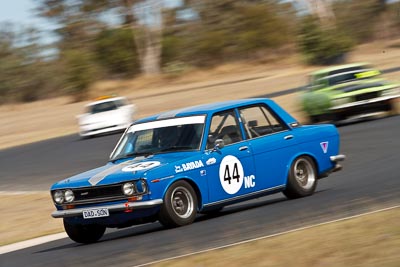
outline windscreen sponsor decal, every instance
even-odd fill
[[[181,164],[182,165],[175,165],[175,172],[178,173],[191,170],[197,169],[205,166],[201,160],[197,160],[197,161],[190,162]]]
[[[132,172],[146,170],[159,166],[161,163],[158,161],[147,161],[145,162],[137,163],[127,166],[122,169],[122,171],[127,172]]]
[[[133,132],[141,131],[150,129],[161,128],[170,126],[174,126],[192,124],[203,124],[205,121],[205,117],[206,116],[203,115],[199,116],[192,116],[177,118],[161,120],[159,120],[143,123],[135,124],[130,127],[127,131],[128,133]]]
[[[366,78],[379,75],[381,73],[377,70],[371,70],[367,71],[355,74],[356,78],[360,79],[365,78]]]
[[[228,155],[223,158],[220,164],[219,173],[220,182],[225,192],[229,194],[234,194],[239,191],[243,184],[244,176],[244,172],[243,167],[239,159],[232,155]]]
[[[322,149],[324,154],[326,154],[328,150],[328,146],[329,142],[325,141],[327,142],[321,142],[320,145]]]

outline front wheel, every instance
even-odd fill
[[[298,198],[308,196],[313,194],[316,188],[317,184],[317,177],[315,163],[310,157],[306,156],[301,156],[294,161],[291,166],[290,171],[285,190],[283,192],[286,197],[290,199]]]
[[[68,221],[64,219],[64,228],[68,236],[74,241],[78,243],[83,243],[85,244],[97,242],[103,235],[106,229],[106,227],[101,225],[94,224],[86,225],[72,224],[68,223]]]
[[[197,214],[197,197],[195,192],[189,183],[185,181],[178,181],[171,185],[167,191],[164,198],[164,202],[160,210],[159,215],[159,219],[160,223],[167,227],[176,227],[190,224],[194,221]]]

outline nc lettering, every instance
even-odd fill
[[[249,175],[251,176],[245,176],[244,179],[245,188],[251,188],[255,186],[255,176],[253,175]]]

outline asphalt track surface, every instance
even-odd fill
[[[193,225],[168,230],[156,223],[110,231],[98,243],[89,245],[80,245],[67,238],[0,255],[0,266],[10,267],[19,266],[133,266],[171,257],[284,231],[390,206],[400,204],[399,154],[400,148],[400,116],[360,122],[339,127],[342,144],[341,152],[347,155],[347,160],[343,163],[344,169],[319,182],[316,193],[312,196],[295,200],[288,200],[281,194],[261,198],[225,208],[218,216],[208,216],[200,215]],[[69,136],[45,141],[25,146],[0,151],[1,190],[47,190],[53,182],[70,175],[104,163],[120,135],[111,135],[81,141],[77,136]]]

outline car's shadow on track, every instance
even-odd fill
[[[167,229],[158,223],[150,223],[146,224],[127,228],[123,230],[117,230],[111,229],[111,232],[105,234],[103,238],[99,241],[95,243],[91,244],[80,244],[74,242],[68,238],[64,239],[69,241],[71,243],[60,246],[53,247],[49,249],[41,250],[34,253],[44,253],[53,251],[57,251],[66,249],[77,248],[88,246],[99,245],[102,243],[126,238],[130,238],[136,236],[144,235],[149,233],[153,233]]]
[[[125,239],[163,231],[167,231],[170,229],[163,227],[158,221],[153,223],[150,223],[126,228],[122,230],[118,230],[110,229],[108,233],[106,233],[102,239],[96,243],[92,244],[80,244],[70,241],[71,243],[35,252],[36,253],[44,253],[66,249],[100,245],[107,242]],[[217,218],[250,210],[266,206],[272,206],[291,200],[282,195],[278,194],[259,198],[261,199],[251,200],[230,206],[225,207],[223,210],[210,214],[199,214],[194,223],[209,221]],[[319,190],[314,193],[318,194],[327,190]]]
[[[200,222],[213,219],[219,217],[237,213],[248,210],[254,209],[265,206],[268,206],[280,203],[288,200],[285,196],[280,196],[277,198],[261,200],[260,199],[252,200],[231,206],[227,206],[222,210],[218,212],[207,214],[201,214],[196,220],[196,222]]]

